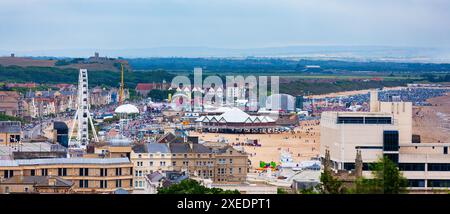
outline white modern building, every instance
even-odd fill
[[[375,162],[384,155],[397,163],[404,176],[409,180],[410,187],[413,189],[420,189],[441,188],[450,187],[450,155],[448,155],[448,147],[450,147],[450,143],[412,143],[412,102],[379,102],[376,91],[371,91],[370,106],[370,112],[323,112],[321,119],[320,153],[323,159],[326,151],[330,151],[330,158],[332,162],[332,167],[336,170],[351,170],[355,168],[356,151],[361,151],[363,162],[363,176],[370,176],[369,163]]]

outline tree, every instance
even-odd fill
[[[355,186],[349,193],[368,194],[397,194],[407,192],[406,187],[408,186],[408,182],[406,178],[402,174],[395,163],[385,156],[386,157],[381,158],[376,162],[370,165],[370,169],[372,170],[373,178],[371,179],[364,178],[360,178],[356,181]]]
[[[288,194],[288,192],[283,188],[277,188],[277,194]]]
[[[203,186],[198,182],[194,180],[191,179],[187,179],[182,181],[178,184],[174,184],[167,187],[163,187],[158,189],[158,194],[239,194],[241,193],[237,190],[225,190],[218,188],[208,188],[204,186]]]
[[[316,190],[318,188],[316,187],[310,187],[308,188],[302,189],[298,192],[301,194],[316,194],[320,193]]]
[[[397,165],[387,157],[385,156],[377,162],[372,165],[372,172],[375,178],[381,182],[374,182],[378,185],[382,184],[383,193],[388,194],[397,194],[401,193],[406,192],[406,187],[408,186],[408,182],[406,178],[402,174],[399,169]]]
[[[319,189],[320,193],[325,194],[339,194],[344,193],[344,191],[343,182],[336,178],[334,178],[329,170],[324,170],[320,177],[321,184],[319,185]]]

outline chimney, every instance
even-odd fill
[[[48,185],[51,186],[55,186],[56,184],[56,178],[54,177],[49,177],[48,180]]]
[[[378,90],[371,90],[370,93],[370,112],[379,112],[379,107],[378,94]]]

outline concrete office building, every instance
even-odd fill
[[[363,162],[363,176],[371,176],[368,164],[374,162],[384,155],[397,163],[404,176],[408,179],[411,189],[425,190],[431,188],[440,188],[450,186],[450,157],[448,154],[448,148],[450,143],[412,143],[412,102],[382,102],[378,101],[377,91],[371,91],[370,106],[370,112],[323,112],[321,119],[320,153],[323,159],[327,151],[329,151],[333,169],[338,170],[353,170],[355,167],[355,160],[357,151],[361,151]]]

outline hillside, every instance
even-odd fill
[[[18,83],[33,82],[41,84],[46,84],[67,83],[76,84],[78,80],[78,69],[68,68],[62,69],[55,66],[53,67],[29,67],[11,66],[5,67],[0,65],[0,82],[14,82]],[[125,72],[125,86],[129,88],[134,88],[137,83],[141,83],[162,82],[163,80],[170,81],[174,76],[174,75],[162,70],[158,71],[146,72]],[[89,82],[90,86],[103,85],[115,87],[118,87],[120,82],[120,73],[111,71],[97,71],[93,72],[89,72]]]
[[[90,71],[111,71],[118,72],[121,68],[120,64],[122,63],[124,65],[124,69],[128,71],[132,71],[131,70],[126,60],[110,58],[102,57],[91,57],[86,59],[82,58],[68,59],[41,59],[25,57],[13,57],[0,57],[0,65],[5,67],[9,66],[30,67],[55,67],[63,69],[87,69]]]

